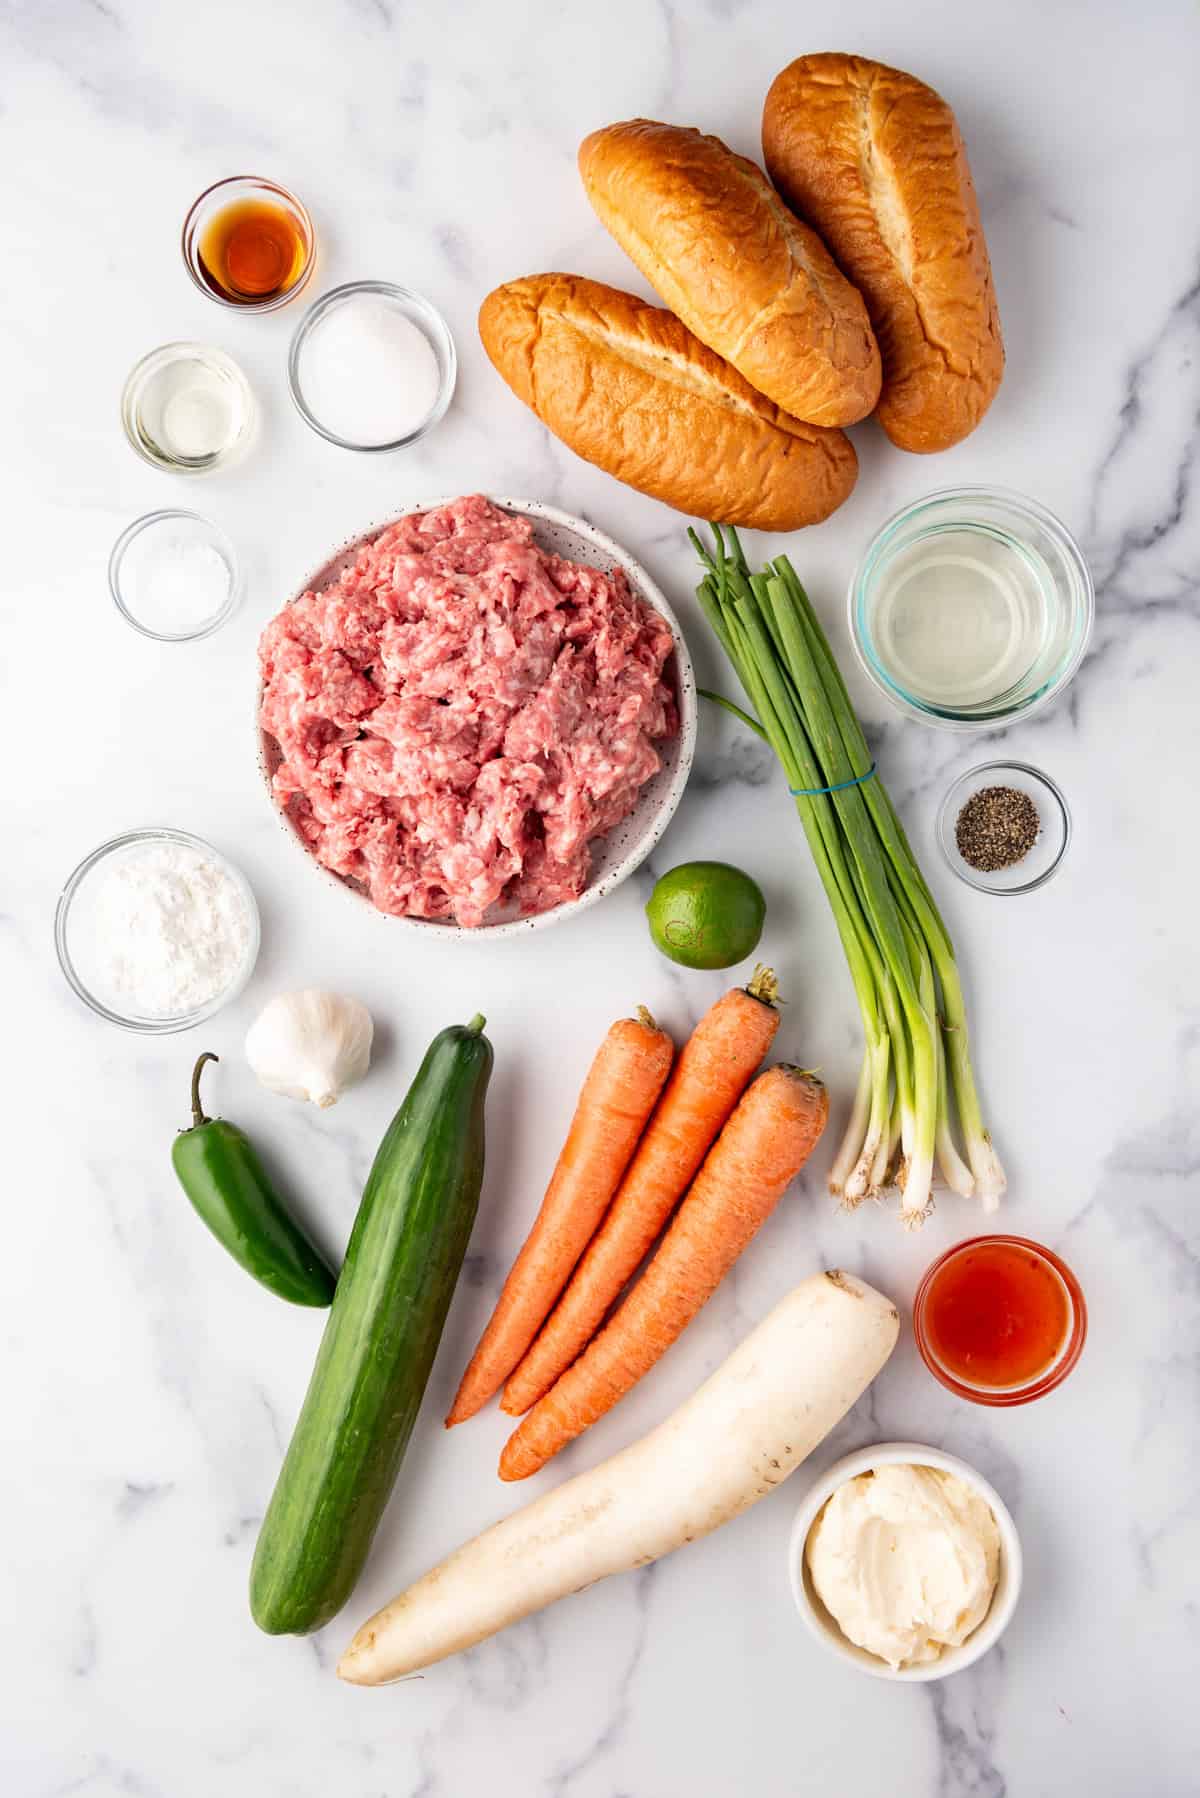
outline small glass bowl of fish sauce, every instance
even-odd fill
[[[311,219],[303,203],[279,184],[260,177],[238,176],[223,179],[206,189],[191,206],[182,229],[182,253],[190,277],[202,293],[219,304],[240,311],[269,312],[284,306],[306,286],[315,262],[315,235]]]
[[[935,1379],[957,1396],[985,1406],[1019,1406],[1048,1394],[1064,1381],[1080,1359],[1087,1336],[1087,1311],[1083,1293],[1073,1272],[1053,1251],[1029,1239],[999,1234],[971,1237],[953,1246],[928,1267],[913,1303],[913,1330],[919,1353]]]
[[[1002,488],[966,487],[935,492],[901,510],[885,523],[868,547],[852,579],[848,599],[850,631],[858,658],[870,681],[902,712],[955,731],[994,727],[1026,718],[1060,694],[1082,662],[1094,618],[1094,588],[1083,554],[1064,524],[1038,502]]]

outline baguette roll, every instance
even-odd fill
[[[878,419],[893,444],[908,451],[931,452],[949,448],[978,425],[1002,381],[1004,353],[989,260],[965,149],[952,110],[938,94],[912,76],[845,53],[800,57],[779,74],[768,92],[763,115],[763,150],[769,174],[790,205],[821,234],[839,264],[865,297],[884,360]]]
[[[862,298],[845,278],[816,234],[790,212],[757,166],[700,131],[639,119],[595,131],[580,145],[579,167],[588,196],[602,222],[666,303],[691,332],[791,416],[829,428],[851,424],[873,411],[881,385],[880,355]]]
[[[770,531],[792,531],[827,518],[852,490],[857,472],[856,454],[844,434],[802,423],[779,410],[688,332],[675,316],[612,287],[569,274],[545,273],[507,283],[486,296],[479,315],[480,336],[489,358],[510,387],[571,450],[629,485],[693,516]]]

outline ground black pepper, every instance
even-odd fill
[[[959,812],[955,827],[955,841],[960,854],[969,865],[980,872],[995,872],[1012,866],[1023,859],[1036,842],[1040,833],[1040,817],[1036,806],[1027,793],[1009,787],[989,786],[978,791],[969,798]]]

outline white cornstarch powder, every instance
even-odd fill
[[[251,916],[240,886],[220,861],[186,844],[141,842],[99,864],[88,884],[88,968],[80,970],[92,992],[112,1009],[150,1019],[175,1017],[205,1005],[229,989],[243,969],[252,938]]]

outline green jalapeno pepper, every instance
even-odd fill
[[[204,1115],[198,1090],[204,1064],[220,1058],[205,1051],[195,1063],[191,1085],[193,1126],[178,1133],[172,1148],[172,1165],[194,1209],[220,1243],[247,1272],[276,1295],[295,1304],[325,1308],[331,1304],[337,1278],[325,1259],[288,1214],[274,1190],[253,1145],[242,1130],[225,1120]]]

